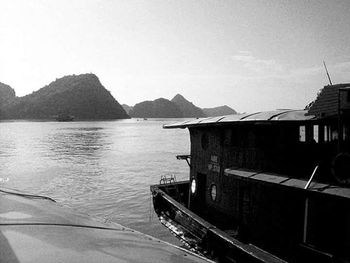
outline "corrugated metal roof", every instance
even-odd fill
[[[196,126],[207,126],[225,124],[234,123],[249,122],[286,121],[304,121],[316,118],[312,115],[306,115],[307,111],[305,110],[276,110],[274,111],[259,112],[251,114],[239,114],[216,117],[203,118],[197,119],[165,125],[162,127],[167,128],[184,128]]]
[[[276,116],[280,115],[281,114],[289,112],[291,110],[276,110],[274,111],[261,112],[253,114],[252,114],[248,116],[241,119],[241,120],[246,121],[263,121],[270,120]]]
[[[350,85],[350,83],[346,83],[344,84],[328,85],[323,88],[318,96],[314,102],[311,106],[308,112],[308,114],[312,114],[313,115],[326,117],[327,116],[337,115],[338,113],[338,94],[339,90],[347,90],[347,89]]]

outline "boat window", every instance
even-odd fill
[[[201,146],[203,150],[206,150],[208,148],[209,144],[209,139],[207,133],[203,133],[201,137]]]
[[[210,192],[211,198],[212,201],[216,201],[217,193],[217,188],[215,184],[212,184],[210,188]]]
[[[317,125],[313,125],[313,138],[316,143],[320,142],[319,141],[319,126]]]
[[[197,188],[196,184],[196,180],[194,179],[192,179],[191,184],[191,193],[194,194],[195,194],[196,190],[196,186]]]
[[[334,130],[331,131],[331,139],[332,141],[337,140],[338,140],[338,131],[334,129]]]
[[[299,140],[300,142],[304,142],[306,141],[306,137],[305,126],[303,125],[299,127]]]
[[[328,142],[330,137],[329,136],[329,126],[325,125],[324,128],[324,141],[327,142]]]

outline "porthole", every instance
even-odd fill
[[[350,182],[350,177],[349,173],[350,165],[350,154],[344,152],[339,154],[334,158],[332,165],[332,170],[333,174],[338,182],[342,184],[349,184]]]
[[[194,194],[195,194],[196,190],[196,180],[194,179],[192,179],[191,184],[191,193]]]
[[[209,139],[207,133],[203,133],[201,137],[201,146],[203,150],[206,150],[208,148],[209,144]]]
[[[210,188],[210,193],[211,199],[212,201],[216,201],[217,195],[217,186],[214,184],[212,184]]]

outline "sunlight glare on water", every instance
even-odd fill
[[[0,122],[0,186],[11,188],[30,193],[49,196],[61,204],[72,208],[82,213],[90,215],[100,221],[112,221],[171,242],[170,234],[160,223],[154,214],[151,202],[149,186],[158,183],[161,175],[176,175],[178,181],[187,179],[189,171],[186,162],[176,160],[176,154],[189,154],[189,135],[187,130],[175,129],[162,129],[162,125],[180,120],[140,120],[132,119],[127,120],[92,122],[31,122],[27,121],[5,122]]]

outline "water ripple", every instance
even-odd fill
[[[154,220],[150,220],[150,199],[149,184],[158,183],[161,175],[168,174],[174,174],[179,178],[187,179],[188,169],[187,164],[176,160],[175,154],[185,154],[189,152],[189,138],[187,130],[163,130],[162,126],[166,122],[161,120],[153,121],[147,121],[126,120],[124,121],[86,122],[60,123],[56,122],[0,122],[0,178],[8,178],[4,184],[9,187],[37,194],[46,195],[56,199],[59,203],[95,217],[102,221],[114,221],[161,238],[169,237],[168,233],[153,215]]]

